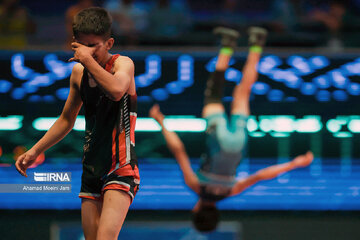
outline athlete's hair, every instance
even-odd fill
[[[217,210],[216,206],[201,206],[199,210],[198,211],[193,213],[192,221],[196,229],[201,232],[209,232],[214,230],[217,226],[220,219],[220,215],[218,210]]]
[[[108,12],[104,8],[96,7],[91,7],[80,11],[74,17],[72,26],[74,37],[77,38],[81,34],[92,34],[104,37],[105,40],[111,37],[111,30],[112,18]]]

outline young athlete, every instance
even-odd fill
[[[129,207],[138,189],[140,180],[136,156],[134,150],[135,142],[134,135],[136,116],[136,91],[134,79],[134,64],[130,58],[118,55],[113,55],[108,52],[115,42],[110,33],[112,20],[107,11],[102,8],[92,7],[81,11],[74,17],[73,26],[74,41],[71,45],[75,55],[68,61],[75,61],[79,63],[74,66],[70,79],[70,92],[60,117],[41,139],[28,151],[19,157],[16,162],[16,168],[22,175],[27,176],[26,170],[35,160],[37,156],[62,139],[72,128],[82,105],[84,105],[86,124],[82,163],[83,169],[81,190],[79,196],[82,200],[81,209],[83,231],[86,239],[117,239]]]
[[[254,27],[249,30],[250,51],[244,67],[242,81],[233,89],[233,99],[231,107],[231,117],[229,122],[223,105],[221,101],[225,79],[224,75],[236,45],[236,41],[239,36],[238,32],[230,29],[222,28],[215,29],[215,33],[222,35],[222,47],[219,53],[215,71],[207,81],[203,111],[203,116],[207,121],[206,139],[207,151],[207,156],[202,162],[200,168],[196,173],[192,170],[189,159],[183,144],[177,134],[166,129],[163,122],[164,118],[158,105],[154,105],[150,110],[149,115],[155,119],[162,127],[162,133],[170,150],[175,157],[182,171],[185,182],[190,188],[199,195],[199,200],[193,209],[193,222],[196,228],[201,231],[210,231],[216,228],[219,218],[219,214],[216,207],[216,202],[230,196],[237,195],[249,187],[260,181],[274,178],[280,174],[301,167],[307,167],[312,161],[314,156],[311,152],[298,156],[290,162],[271,166],[261,170],[244,179],[236,181],[235,177],[237,168],[243,156],[243,151],[247,141],[247,121],[249,114],[249,97],[253,83],[257,80],[258,74],[256,69],[266,37],[266,30]]]

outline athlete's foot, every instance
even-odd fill
[[[228,28],[222,27],[218,27],[214,29],[213,32],[216,35],[220,35],[221,37],[221,43],[222,47],[230,47],[234,49],[237,45],[237,40],[240,36],[239,32],[235,30]]]
[[[249,39],[248,41],[250,46],[254,46],[254,45],[262,47],[264,46],[266,41],[267,35],[267,30],[263,28],[257,27],[251,27],[248,29]]]
[[[160,123],[164,120],[164,116],[160,110],[160,108],[158,104],[154,104],[156,105],[153,105],[151,109],[149,111],[149,116],[153,118],[159,123]]]
[[[313,153],[310,151],[308,151],[308,152],[304,154],[299,156],[292,160],[292,161],[295,165],[297,167],[305,167],[311,164],[314,158]]]

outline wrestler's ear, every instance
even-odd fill
[[[105,45],[106,43],[106,49],[109,50],[113,47],[114,43],[114,38],[110,38],[106,41]]]

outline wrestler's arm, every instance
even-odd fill
[[[64,107],[62,112],[60,116],[46,133],[33,147],[23,154],[18,157],[15,164],[16,168],[22,176],[27,176],[26,171],[29,166],[36,160],[37,156],[42,153],[65,137],[70,131],[74,125],[77,116],[79,112],[82,105],[82,101],[80,95],[80,91],[79,91],[83,68],[80,64],[76,64],[73,69],[70,79],[70,91]]]
[[[164,115],[161,113],[158,105],[154,105],[151,109],[149,113],[150,117],[152,117],[161,125],[162,129],[162,133],[169,149],[174,156],[179,165],[181,170],[183,174],[186,185],[190,187],[194,192],[199,193],[200,186],[199,185],[198,179],[192,168],[187,154],[183,143],[175,132],[169,131],[164,125]]]
[[[127,93],[134,75],[134,64],[132,60],[127,57],[121,56],[115,61],[114,66],[114,73],[111,73],[106,70],[96,61],[92,55],[96,48],[97,47],[89,47],[77,42],[73,42],[71,45],[74,52],[74,57],[68,60],[71,61],[77,61],[84,65],[84,66],[90,73],[101,88],[111,100],[115,101],[119,101],[125,93]],[[112,44],[106,42],[106,44],[110,44],[108,48],[111,48]]]

